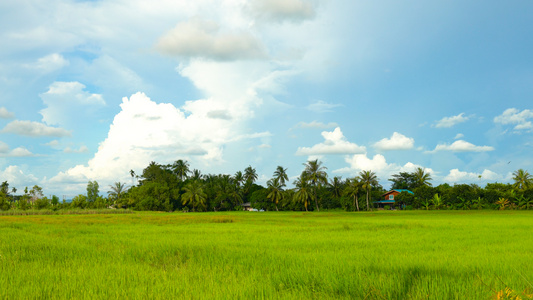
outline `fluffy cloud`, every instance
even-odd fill
[[[250,7],[254,15],[260,18],[277,22],[288,21],[296,22],[313,18],[315,15],[315,10],[313,6],[309,1],[297,0],[254,0],[250,2]]]
[[[248,32],[239,31],[237,32],[224,32],[216,22],[194,19],[190,21],[181,23],[161,37],[155,46],[158,51],[164,54],[174,56],[189,58],[204,58],[222,61],[227,61],[257,59],[261,59],[267,57],[265,48],[259,40]]]
[[[385,138],[375,143],[374,147],[380,150],[408,150],[414,148],[414,139],[405,136],[395,131],[389,140],[389,138]]]
[[[33,156],[34,154],[30,152],[30,151],[23,147],[19,147],[12,150],[10,148],[6,143],[0,142],[0,157],[26,157]]]
[[[469,120],[469,117],[465,117],[463,113],[459,113],[461,114],[455,116],[449,117],[445,117],[441,120],[437,121],[434,127],[439,128],[449,128],[454,126],[455,125],[466,121]]]
[[[444,179],[444,182],[453,183],[477,182],[481,180],[486,181],[494,181],[503,179],[503,177],[492,171],[486,169],[481,173],[475,173],[460,171],[457,169],[452,169],[449,173]]]
[[[35,64],[30,67],[40,70],[44,72],[52,72],[54,71],[62,68],[69,65],[69,61],[67,60],[61,55],[57,53],[55,53],[39,58]]]
[[[2,132],[7,133],[11,133],[25,136],[36,137],[44,136],[55,137],[64,137],[71,136],[70,132],[62,128],[51,127],[44,124],[38,122],[26,121],[15,120],[6,125],[2,131]]]
[[[314,112],[320,113],[329,112],[333,112],[333,110],[334,108],[342,106],[341,104],[336,104],[330,103],[320,100],[319,100],[307,106],[307,109]]]
[[[376,173],[382,184],[394,174],[398,174],[400,172],[413,172],[418,168],[422,168],[433,176],[435,173],[432,169],[423,167],[409,162],[402,166],[394,163],[387,163],[386,159],[382,154],[377,154],[370,158],[365,154],[357,154],[352,156],[347,156],[345,160],[348,163],[349,167],[336,170],[333,173],[344,173],[353,175],[357,175],[361,171],[366,170],[370,170]]]
[[[489,146],[477,146],[463,140],[458,140],[456,141],[450,145],[446,144],[438,144],[435,149],[430,152],[442,151],[465,152],[482,152],[493,151],[495,147]]]
[[[11,119],[15,117],[14,113],[10,112],[4,107],[0,107],[0,118],[3,119]]]
[[[312,156],[328,154],[347,154],[364,153],[366,152],[366,148],[353,143],[348,142],[341,131],[339,127],[330,132],[325,131],[321,133],[325,140],[323,143],[317,144],[312,147],[299,147],[295,155],[303,155]]]
[[[89,152],[89,151],[88,147],[84,146],[82,146],[78,149],[74,149],[70,147],[66,147],[63,151],[63,152],[68,153],[85,153]]]
[[[301,122],[297,124],[294,128],[311,129],[326,129],[338,127],[338,124],[334,122],[326,123],[328,124],[324,123],[315,121],[313,121],[308,123],[304,122]]]
[[[18,190],[20,191],[24,185],[30,187],[34,185],[34,184],[38,184],[38,179],[33,175],[29,174],[25,174],[21,168],[17,166],[10,165],[6,169],[2,171],[0,169],[0,177],[4,181],[8,181],[11,187],[19,187]]]
[[[136,93],[129,98],[124,98],[121,107],[121,112],[116,115],[108,133],[108,137],[103,141],[94,157],[88,162],[87,166],[79,165],[59,174],[50,180],[53,184],[67,180],[82,183],[95,178],[107,182],[125,177],[130,169],[138,170],[144,168],[151,161],[170,162],[178,158],[183,158],[206,164],[222,162],[222,146],[227,142],[245,139],[264,137],[271,134],[265,133],[235,135],[238,131],[238,125],[234,125],[227,120],[218,118],[210,118],[202,113],[209,105],[204,106],[202,99],[197,103],[191,102],[186,105],[190,114],[186,115],[183,111],[168,103],[156,103],[142,93]]]
[[[494,118],[494,122],[506,125],[509,124],[516,124],[514,130],[518,131],[523,130],[533,130],[533,122],[528,120],[533,118],[533,110],[526,109],[521,111],[515,108],[510,108],[505,110],[502,114]]]
[[[457,140],[458,139],[460,139],[464,137],[464,134],[460,133],[459,133],[453,138]]]
[[[83,112],[106,104],[102,96],[98,94],[92,94],[84,90],[86,86],[78,82],[54,82],[51,86],[50,84],[48,91],[40,95],[41,98],[47,107],[39,112],[43,117],[43,121],[52,125],[67,125],[72,121],[78,121]]]

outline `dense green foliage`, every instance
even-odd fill
[[[151,299],[253,299],[261,298],[284,299],[489,299],[505,292],[527,299],[533,292],[533,234],[533,212],[527,211],[391,211],[354,213],[336,212],[307,213],[303,212],[255,213],[251,212],[207,213],[140,213],[124,215],[98,215],[0,216],[0,282],[2,298],[13,299],[93,299],[106,298]]]
[[[139,211],[228,211],[243,210],[243,203],[250,203],[252,207],[259,210],[316,211],[323,209],[342,209],[348,211],[370,211],[377,208],[376,201],[383,200],[383,194],[388,191],[383,189],[375,172],[363,169],[356,177],[345,179],[338,177],[328,178],[327,169],[319,160],[311,160],[304,164],[304,171],[293,182],[294,188],[287,188],[288,177],[286,168],[279,166],[275,168],[271,179],[267,181],[266,187],[256,184],[258,176],[256,170],[251,166],[246,167],[244,171],[237,171],[233,176],[226,174],[211,174],[203,175],[197,168],[191,171],[188,161],[180,160],[165,166],[152,161],[139,176],[131,169],[132,187],[120,182],[109,186],[106,198],[100,195],[100,187],[97,181],[88,181],[86,195],[81,194],[74,197],[70,202],[64,201],[60,202],[58,197],[44,198],[41,186],[34,186],[30,191],[26,188],[23,196],[15,196],[16,188],[11,189],[14,195],[10,195],[9,183],[5,180],[0,186],[0,210],[21,209],[77,209],[127,208]],[[413,173],[403,172],[395,174],[388,180],[392,182],[392,189],[411,190],[414,194],[404,192],[397,196],[394,204],[381,205],[380,208],[439,210],[495,209],[533,209],[533,178],[527,171],[520,169],[513,173],[514,184],[490,183],[483,187],[473,184],[443,184],[433,187],[431,175],[421,168],[417,168]]]

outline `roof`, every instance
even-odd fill
[[[394,189],[392,190],[387,192],[381,195],[384,196],[391,193],[395,191],[399,193],[406,192],[410,193],[408,194],[413,194],[413,195],[415,194],[411,191],[406,189]]]
[[[395,202],[395,200],[382,200],[380,201],[374,201],[374,203],[390,204],[394,204]]]
[[[248,206],[251,207],[251,203],[249,202],[241,204],[241,206],[246,207]]]

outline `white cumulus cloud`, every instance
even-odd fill
[[[425,171],[433,176],[436,173],[430,168],[425,168],[419,165],[409,162],[403,165],[399,165],[394,163],[387,163],[386,159],[382,154],[377,154],[370,158],[365,154],[357,154],[352,156],[348,156],[344,159],[349,166],[333,171],[335,173],[342,173],[354,175],[358,175],[360,171],[367,170],[375,172],[379,178],[381,183],[385,183],[387,179],[391,177],[393,174],[397,174],[401,172],[412,172],[419,168],[423,168]]]
[[[311,147],[299,147],[295,155],[303,155],[312,156],[328,154],[347,154],[364,153],[366,152],[366,148],[350,142],[346,140],[340,128],[338,127],[331,132],[326,131],[322,132],[322,137],[323,135],[325,141],[323,143],[317,144]]]
[[[4,142],[0,142],[0,157],[25,157],[34,156],[34,154],[30,152],[30,151],[23,147],[18,147],[14,149],[11,150],[9,146],[5,143]]]
[[[23,185],[30,187],[34,185],[39,183],[37,178],[31,174],[25,174],[22,169],[18,166],[10,165],[5,169],[0,171],[0,177],[4,181],[8,181],[10,187],[16,187],[18,191],[17,190],[17,195],[23,189]]]
[[[279,22],[287,21],[296,22],[313,18],[315,15],[315,9],[313,5],[310,1],[300,0],[254,0],[250,2],[250,7],[254,15],[259,18]]]
[[[494,118],[494,122],[506,125],[511,124],[515,125],[514,129],[517,131],[524,130],[533,130],[533,123],[528,119],[533,119],[533,110],[526,109],[521,111],[515,108],[510,108],[505,110],[502,114]]]
[[[464,113],[460,113],[459,115],[449,117],[445,117],[441,120],[437,121],[434,127],[439,128],[448,128],[453,127],[453,126],[466,121],[469,120],[469,117],[464,116]]]
[[[93,94],[84,90],[86,86],[81,83],[75,81],[73,82],[55,82],[50,85],[48,91],[39,95],[47,107],[41,110],[40,112],[43,117],[43,121],[52,125],[60,125],[64,126],[69,124],[69,122],[74,121],[78,122],[81,116],[88,112],[86,111],[94,108],[104,106],[105,102],[102,96],[98,94]]]
[[[63,152],[68,153],[85,153],[89,152],[89,150],[87,146],[80,146],[80,148],[78,149],[73,148],[69,147],[66,147],[63,151]]]
[[[444,179],[444,182],[453,183],[469,183],[483,181],[489,181],[489,182],[503,179],[503,177],[492,171],[486,169],[481,173],[475,173],[471,172],[459,171],[459,169],[452,169],[449,173]]]
[[[11,133],[25,136],[36,137],[42,136],[55,137],[64,137],[71,136],[71,132],[66,130],[62,128],[51,127],[39,122],[25,121],[16,120],[7,124],[1,132],[7,133]]]
[[[471,143],[467,142],[463,140],[458,140],[453,143],[449,145],[447,144],[438,144],[435,149],[431,152],[443,151],[464,152],[486,152],[495,150],[495,148],[491,146],[477,146]]]
[[[32,67],[39,70],[46,72],[52,72],[56,70],[57,70],[69,65],[69,61],[65,59],[62,55],[57,53],[55,53],[39,58],[35,64]]]
[[[10,112],[4,107],[0,107],[0,118],[3,119],[11,119],[15,117],[14,113]]]
[[[220,61],[229,61],[255,59],[261,59],[267,57],[265,48],[261,42],[249,32],[241,31],[224,31],[217,22],[193,19],[189,21],[180,23],[159,39],[155,47],[160,52],[167,55],[189,58],[205,58]]]
[[[392,138],[385,138],[375,143],[374,147],[380,150],[408,150],[414,148],[414,139],[405,136],[395,131],[391,137]]]

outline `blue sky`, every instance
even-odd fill
[[[114,181],[130,182],[129,169],[141,173],[151,160],[165,164],[182,158],[205,173],[232,174],[250,165],[256,168],[262,184],[269,179],[278,164],[286,168],[293,179],[300,174],[307,159],[321,159],[331,176],[354,177],[361,170],[374,170],[386,188],[391,174],[422,167],[432,174],[434,184],[510,182],[512,172],[520,168],[533,170],[533,36],[532,1],[372,1],[295,0],[101,1],[51,1],[1,1],[0,11],[0,179],[21,190],[39,184],[47,194],[72,195],[84,192],[89,179],[99,181],[102,193]]]

